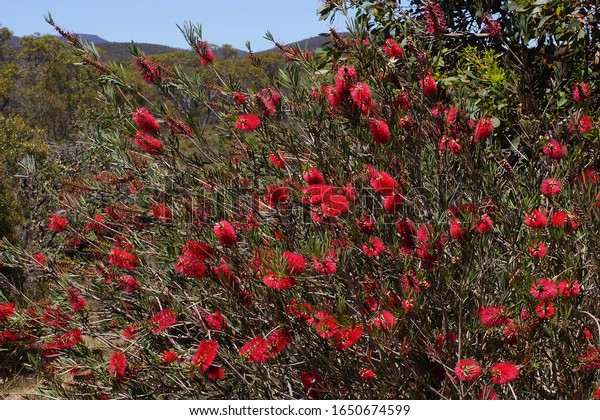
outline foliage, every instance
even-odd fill
[[[590,47],[598,43],[594,28],[568,15],[545,26],[537,20],[551,12],[543,4],[514,9],[511,2],[486,2],[489,11],[472,2],[415,2],[407,12],[394,1],[325,1],[319,12],[324,20],[339,12],[349,18],[348,38],[332,31],[330,44],[321,55],[276,44],[286,63],[275,78],[267,72],[262,88],[239,81],[227,58],[220,60],[202,36],[201,26],[186,25],[182,31],[203,67],[200,71],[147,58],[133,45],[134,64],[148,86],[140,87],[123,66],[101,63],[98,51],[55,26],[80,54],[83,63],[98,72],[113,123],[88,132],[91,151],[77,179],[66,179],[60,191],[48,190],[55,212],[48,217],[46,235],[33,252],[24,252],[5,241],[2,257],[7,266],[27,268],[46,291],[44,298],[0,305],[1,344],[7,349],[29,349],[32,366],[45,377],[44,395],[62,398],[359,398],[372,399],[437,398],[590,398],[598,394],[600,188],[597,66],[592,55],[577,42],[574,20]],[[259,68],[266,62],[251,51],[246,62]],[[585,23],[594,19],[591,9],[579,9]],[[460,19],[449,6],[468,11]],[[502,24],[479,20],[485,13]],[[208,133],[207,115],[216,122]]]

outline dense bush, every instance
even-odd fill
[[[165,68],[134,50],[136,67],[162,99],[151,102],[120,76],[118,67],[101,63],[94,50],[57,27],[104,82],[103,95],[115,114],[112,127],[89,131],[92,152],[80,179],[67,179],[53,197],[56,211],[48,220],[47,236],[32,256],[4,243],[4,264],[26,268],[37,277],[45,298],[0,304],[0,343],[5,350],[30,348],[32,366],[45,376],[44,393],[62,398],[580,398],[598,397],[599,342],[598,251],[599,208],[597,63],[592,53],[600,41],[593,30],[598,8],[555,2],[488,2],[490,10],[463,11],[469,25],[445,12],[458,2],[417,2],[415,10],[403,10],[393,1],[353,1],[326,1],[319,11],[324,19],[337,12],[352,15],[347,38],[333,31],[328,49],[315,53],[277,45],[290,64],[268,85],[249,92],[213,66],[215,57],[196,25],[182,30],[201,63],[214,70],[219,85],[211,84],[209,98],[204,80],[177,67]],[[217,144],[193,115],[198,106],[218,117]],[[548,3],[564,5],[565,15],[550,13]],[[180,151],[183,143],[195,145],[191,154]]]

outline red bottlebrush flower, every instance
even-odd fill
[[[371,118],[369,122],[369,126],[373,139],[375,143],[380,145],[385,144],[389,142],[391,138],[390,130],[385,120],[377,118]]]
[[[373,324],[379,329],[386,330],[390,330],[394,328],[397,324],[397,318],[390,312],[386,310],[381,310],[373,320]]]
[[[593,399],[596,400],[600,400],[600,386],[598,386],[595,391],[593,395]]]
[[[176,314],[172,308],[168,308],[151,317],[149,321],[152,328],[151,332],[154,334],[159,334],[176,323],[177,322],[177,318]]]
[[[420,79],[420,85],[421,89],[426,97],[431,98],[436,95],[437,89],[437,84],[434,78],[431,74],[429,74],[425,76],[426,77]]]
[[[213,381],[217,381],[221,380],[225,378],[225,372],[223,368],[214,366],[210,366],[206,372],[207,377]]]
[[[492,377],[492,381],[497,384],[507,384],[512,382],[518,377],[519,373],[519,368],[515,365],[509,362],[502,362],[496,364],[490,369],[490,373]]]
[[[133,139],[133,143],[140,148],[152,155],[156,155],[161,151],[163,146],[161,141],[156,138],[145,133],[140,131],[138,131]]]
[[[134,293],[139,287],[139,283],[135,278],[130,275],[127,275],[120,278],[120,286],[125,293]]]
[[[40,252],[33,255],[33,259],[40,265],[45,265],[48,259],[47,258],[42,252]]]
[[[78,312],[85,308],[87,306],[87,302],[85,300],[81,295],[77,289],[72,287],[68,290],[68,294],[67,297],[72,309],[76,312]]]
[[[332,256],[327,256],[321,261],[314,257],[313,258],[313,265],[315,270],[318,274],[325,275],[334,275],[337,270],[337,266],[336,261]]]
[[[303,273],[305,269],[306,265],[306,259],[302,255],[289,251],[285,251],[283,254],[287,264],[287,269],[290,274],[298,275]]]
[[[534,281],[531,286],[530,292],[534,298],[541,300],[552,300],[557,296],[558,292],[557,286],[555,282],[548,278],[543,278]]]
[[[199,41],[197,46],[198,48],[199,59],[202,65],[206,66],[214,61],[215,57],[214,53],[209,47],[209,45],[207,41]]]
[[[133,59],[134,64],[138,69],[141,75],[148,84],[153,84],[161,80],[161,72],[151,60],[146,57],[137,57]]]
[[[492,19],[488,16],[485,16],[483,20],[484,27],[483,32],[489,34],[489,36],[494,37],[502,30],[501,23],[496,20]]]
[[[218,350],[218,343],[213,340],[203,340],[199,345],[195,353],[192,358],[191,363],[193,366],[197,366],[201,372],[206,372],[215,360]]]
[[[325,195],[321,207],[324,215],[331,217],[337,217],[342,215],[348,212],[350,207],[348,200],[345,196],[339,195]]]
[[[500,307],[496,307],[492,306],[487,307],[481,306],[479,312],[480,319],[483,324],[488,327],[494,327],[509,324],[510,320],[506,315],[504,306]]]
[[[233,95],[233,100],[237,105],[241,106],[246,105],[247,101],[245,95],[242,93],[238,92],[234,92]]]
[[[436,0],[428,0],[421,5],[421,11],[422,17],[426,23],[428,32],[433,35],[439,35],[445,32],[447,28],[445,13]]]
[[[240,114],[235,124],[236,128],[242,131],[252,131],[258,128],[261,122],[259,117],[255,114]]]
[[[268,156],[273,165],[279,168],[284,168],[286,163],[286,157],[284,153],[282,152],[277,152],[277,154],[272,153]]]
[[[281,353],[293,340],[293,335],[291,331],[287,329],[283,329],[273,332],[266,340],[266,345],[265,356],[267,360],[274,357]]]
[[[15,304],[13,303],[3,303],[1,304],[0,305],[0,321],[4,321],[9,318],[14,314],[15,310]]]
[[[459,241],[463,239],[467,235],[468,231],[465,228],[461,226],[460,221],[457,219],[453,219],[450,225],[450,236],[454,239]]]
[[[239,352],[241,356],[245,358],[249,363],[258,362],[263,362],[267,359],[266,355],[267,347],[267,341],[263,336],[258,336],[251,339],[247,342],[241,347]]]
[[[110,375],[115,379],[120,380],[124,377],[127,365],[126,357],[123,352],[116,352],[112,354],[109,362],[109,366],[108,370]]]
[[[300,303],[293,299],[285,308],[286,312],[292,316],[298,318],[302,319],[307,322],[311,317],[313,310],[312,305],[305,303]]]
[[[484,234],[488,233],[492,230],[493,226],[493,222],[491,218],[488,214],[483,214],[480,218],[478,223],[477,224],[474,229],[477,233]]]
[[[462,147],[458,140],[447,136],[443,136],[440,141],[439,140],[438,146],[441,151],[445,151],[447,150],[452,153],[454,154],[459,153],[462,149]]]
[[[263,283],[270,288],[277,290],[284,290],[290,288],[294,286],[296,282],[295,278],[291,277],[287,277],[279,276],[273,272],[269,272],[268,274],[263,277]]]
[[[563,297],[566,298],[576,297],[580,295],[581,289],[578,280],[566,279],[561,281],[558,285],[558,294]]]
[[[547,218],[544,212],[538,209],[535,209],[529,214],[525,216],[524,223],[531,228],[535,230],[540,230],[546,227],[548,223]]]
[[[392,58],[397,59],[403,58],[404,52],[401,46],[396,43],[392,38],[389,38],[385,40],[385,44],[382,48],[385,54]]]
[[[93,231],[98,233],[102,233],[106,232],[107,228],[105,225],[106,218],[102,214],[98,214],[93,217],[93,222],[88,222],[86,225],[86,229],[90,231]]]
[[[362,249],[365,254],[370,257],[374,257],[380,254],[385,250],[385,246],[382,240],[378,238],[374,237],[370,238],[368,244],[363,244]]]
[[[338,108],[344,99],[342,94],[337,90],[335,86],[325,86],[322,91],[326,94],[329,105],[332,110],[334,110]]]
[[[404,196],[398,192],[394,192],[384,198],[383,204],[384,210],[388,213],[394,213],[398,212],[401,208],[404,201]]]
[[[554,196],[560,192],[562,187],[562,183],[558,180],[553,178],[548,178],[542,182],[541,189],[542,194],[543,194],[548,197]]]
[[[409,93],[406,91],[402,91],[404,92],[399,93],[397,97],[395,99],[393,105],[401,109],[406,113],[412,104],[412,100]]]
[[[289,197],[289,187],[283,187],[279,186],[269,185],[267,188],[266,200],[270,208],[275,208],[280,203],[284,203],[288,201]]]
[[[326,183],[322,174],[318,169],[314,168],[310,168],[308,171],[303,174],[303,178],[309,185],[324,184]]]
[[[169,221],[173,218],[172,210],[162,204],[156,204],[152,206],[151,211],[152,216],[159,220],[164,221]]]
[[[134,121],[142,131],[150,134],[154,134],[158,133],[159,129],[159,124],[150,112],[145,108],[139,107],[132,113],[132,117]]]
[[[585,115],[580,117],[577,126],[578,124],[579,133],[584,134],[592,130],[593,126],[593,122],[591,118],[588,116],[586,116]]]
[[[256,101],[258,107],[262,109],[263,116],[270,117],[274,115],[276,111],[276,108],[280,105],[281,101],[281,96],[278,92],[271,88],[266,89],[262,89],[255,97]]]
[[[414,250],[416,243],[416,238],[417,230],[412,221],[408,219],[404,220],[400,219],[396,223],[396,229],[400,237],[400,250],[402,254],[407,255]]]
[[[232,246],[237,242],[237,238],[233,226],[227,221],[223,220],[223,221],[218,222],[214,225],[213,230],[219,241],[222,245],[227,246]]]
[[[373,381],[377,379],[377,376],[374,371],[369,368],[365,367],[361,367],[359,371],[359,377],[364,381]]]
[[[334,193],[335,189],[328,185],[320,184],[317,184],[302,188],[302,190],[305,195],[303,199],[303,203],[314,205],[319,205],[323,203],[324,198],[328,197]]]
[[[174,116],[166,115],[166,121],[169,131],[174,134],[179,135],[186,137],[192,137],[193,133],[193,129],[187,124],[177,118],[173,117]]]
[[[461,359],[457,364],[455,368],[455,372],[458,378],[462,381],[470,381],[475,380],[481,375],[482,371],[480,364],[476,360],[472,359]]]
[[[402,302],[402,307],[406,312],[407,313],[415,309],[415,298],[412,298],[408,299],[403,299]]]
[[[362,328],[359,324],[353,328],[341,328],[337,331],[333,337],[334,344],[336,349],[340,351],[346,350],[358,342],[362,335]]]
[[[122,330],[121,334],[124,339],[130,340],[134,338],[137,334],[138,333],[138,329],[136,325],[134,324],[129,324]]]
[[[137,262],[137,257],[133,254],[126,250],[118,248],[112,248],[109,254],[108,263],[116,266],[126,270],[134,270]]]
[[[416,254],[425,264],[428,267],[432,266],[437,260],[443,249],[445,242],[445,235],[443,232],[435,242],[433,233],[431,226],[422,226],[417,232],[417,237]]]
[[[551,139],[543,148],[543,153],[550,158],[555,160],[559,160],[563,158],[566,154],[566,147],[555,140]]]
[[[517,341],[519,333],[519,329],[517,324],[513,321],[509,322],[511,323],[506,324],[505,328],[504,326],[503,334],[508,344],[515,344]]]
[[[355,68],[351,65],[343,65],[338,68],[338,69],[337,73],[339,78],[344,81],[347,82],[353,82],[357,77],[357,73]]]
[[[541,301],[536,307],[536,313],[540,319],[549,319],[553,317],[555,313],[555,309],[552,303],[551,302]]]
[[[580,356],[580,363],[581,369],[585,371],[589,371],[593,370],[600,369],[600,347],[596,347],[590,346],[584,354]]]
[[[367,216],[366,216],[359,219],[355,219],[355,223],[357,227],[361,232],[369,234],[373,233],[375,230],[375,223],[373,219]]]
[[[399,279],[402,286],[402,289],[405,294],[409,294],[413,290],[417,296],[421,288],[421,284],[418,278],[412,273],[402,274]]]
[[[307,319],[307,323],[314,329],[319,336],[326,339],[334,336],[339,330],[339,324],[337,320],[331,315],[324,311],[318,311],[314,312],[311,318]]]
[[[205,274],[207,269],[206,265],[203,264],[202,260],[198,259],[186,254],[182,254],[184,255],[180,255],[177,261],[174,265],[175,270],[183,274],[193,278],[199,279],[203,278]]]
[[[42,323],[56,327],[66,327],[72,318],[72,316],[61,311],[60,307],[57,307],[45,309],[42,316]]]
[[[178,359],[178,355],[176,352],[172,351],[164,351],[161,357],[161,362],[165,364],[170,364],[174,362]]]
[[[359,82],[350,87],[349,93],[350,91],[350,96],[352,100],[356,106],[360,107],[364,104],[370,103],[372,99],[372,95],[370,89],[367,84],[362,82]]]
[[[410,116],[408,115],[404,115],[406,116],[401,116],[398,121],[398,125],[404,129],[405,130],[409,130],[412,128],[413,124],[413,122]]]
[[[494,389],[490,387],[484,386],[478,394],[477,397],[478,400],[498,400],[498,396]]]
[[[212,248],[208,244],[201,242],[190,240],[188,240],[185,247],[182,250],[182,254],[190,257],[196,259],[203,261],[208,259],[213,256],[213,252]]]
[[[318,370],[302,371],[300,377],[305,391],[310,398],[314,398],[324,391],[323,386]]]
[[[227,325],[226,321],[223,316],[221,312],[217,310],[217,311],[205,316],[204,319],[207,328],[215,331],[219,331],[226,327]]]
[[[481,140],[485,140],[491,136],[493,130],[493,126],[492,122],[490,118],[482,118],[477,124],[475,128],[473,141],[474,140],[475,144]]]
[[[383,171],[379,171],[374,168],[370,168],[370,184],[373,189],[379,194],[386,196],[391,194],[395,191],[398,186],[398,182],[389,174]]]
[[[580,82],[582,83],[576,83],[574,86],[572,94],[574,101],[579,103],[580,102],[584,102],[590,96],[591,90],[589,83],[585,82]]]
[[[548,253],[547,247],[545,243],[541,242],[535,242],[530,246],[528,247],[528,251],[529,253],[532,257],[540,259],[545,257]]]
[[[55,233],[59,233],[63,232],[66,228],[68,224],[68,223],[67,219],[57,215],[52,215],[49,219],[49,229]]]
[[[561,228],[565,227],[569,218],[566,212],[562,211],[558,211],[552,216],[550,221],[552,226],[556,228]]]
[[[56,349],[67,349],[73,347],[82,341],[82,331],[79,329],[72,329],[62,335],[56,335],[53,340],[53,343],[51,343],[51,346]]]

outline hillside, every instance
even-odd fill
[[[109,42],[98,45],[98,48],[104,52],[107,59],[112,61],[115,60],[128,60],[131,58],[130,51],[130,43],[124,42]],[[143,51],[145,55],[153,55],[164,54],[180,50],[180,49],[158,44],[144,43],[136,43],[139,49]]]
[[[130,58],[130,42],[111,42],[97,35],[91,34],[78,34],[82,40],[95,44],[105,55],[106,59],[113,61],[126,60]],[[158,44],[140,42],[135,44],[147,55],[155,55],[166,54],[178,51],[182,51],[182,49]],[[322,46],[328,41],[328,37],[319,35],[294,42],[284,44],[287,45],[299,45],[302,49],[315,50]],[[21,37],[14,36],[9,43],[17,52],[20,48]],[[240,50],[233,48],[237,52],[238,56],[246,55],[246,51]],[[275,51],[275,47],[265,51]],[[217,57],[219,57],[218,50],[216,47]],[[61,36],[57,38],[64,40]]]

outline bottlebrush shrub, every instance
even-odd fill
[[[74,42],[85,62],[97,68],[106,84],[105,98],[132,120],[93,132],[97,154],[114,160],[107,170],[82,174],[76,188],[68,182],[53,203],[67,229],[50,229],[47,238],[28,254],[4,242],[4,264],[25,267],[47,291],[43,299],[8,301],[0,305],[0,344],[3,349],[28,349],[37,371],[44,375],[44,392],[62,398],[564,398],[591,398],[598,386],[599,240],[598,107],[594,89],[558,107],[555,97],[519,97],[518,62],[496,60],[506,78],[494,87],[494,103],[476,99],[488,79],[458,84],[460,69],[450,64],[456,37],[445,38],[446,22],[431,33],[432,19],[441,20],[442,9],[431,0],[425,21],[395,15],[382,1],[361,10],[361,2],[352,2],[362,14],[380,8],[366,28],[356,21],[351,39],[332,31],[329,51],[323,54],[294,54],[273,85],[246,92],[230,76],[219,74],[222,86],[203,86],[201,80],[178,69],[158,68],[139,55],[134,61],[146,63],[141,75],[163,98],[152,103],[121,79],[118,68],[99,64],[93,51]],[[216,116],[216,138],[207,138],[196,110],[204,107]],[[193,49],[205,44],[199,27],[187,26],[183,31]],[[567,128],[583,113],[595,123],[587,133]],[[496,47],[495,40],[474,37],[481,54]],[[548,154],[550,138],[564,147],[560,161]],[[550,178],[561,182],[550,194],[539,191]],[[576,81],[562,80],[551,85],[568,92]],[[527,250],[534,244],[545,244],[544,258]],[[322,14],[335,11],[335,2],[325,2]],[[140,114],[151,129],[140,135]],[[182,144],[192,145],[193,153],[181,153]],[[396,44],[403,54],[388,52]]]

